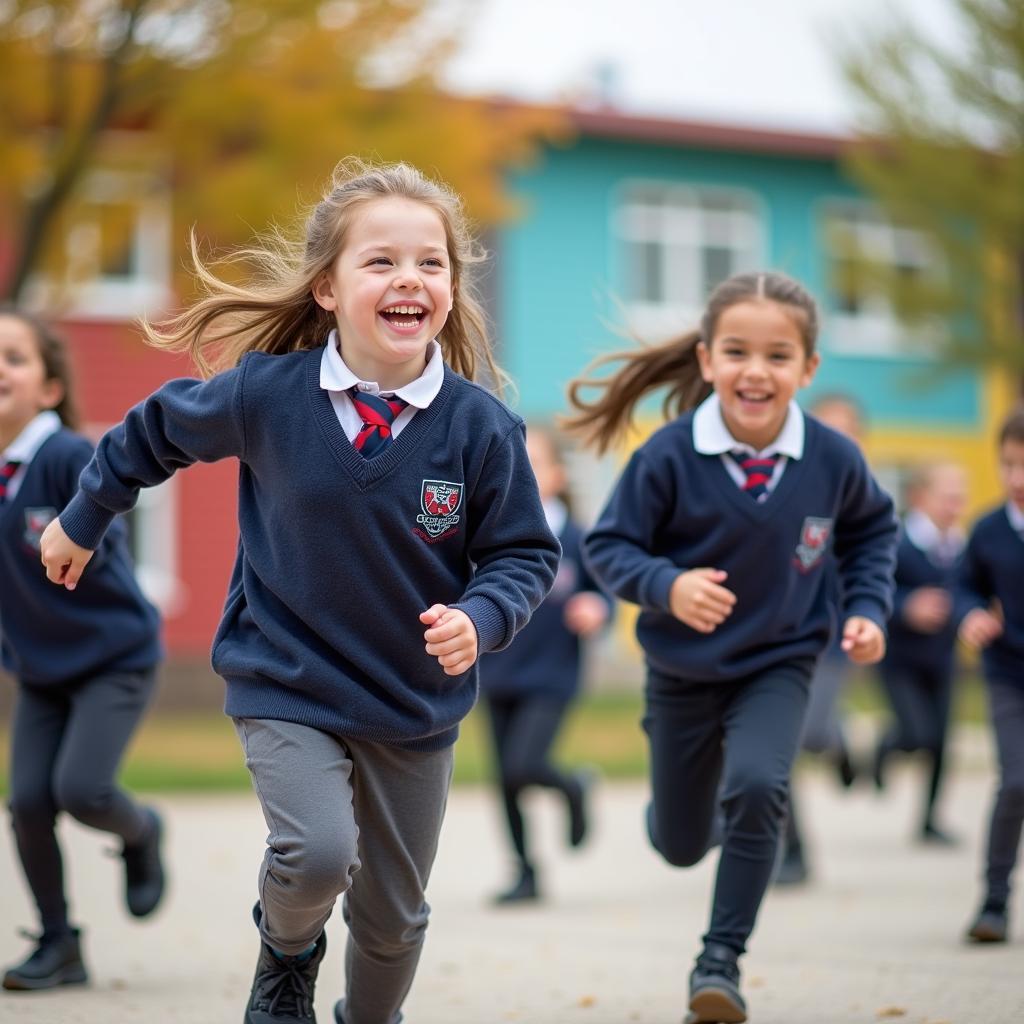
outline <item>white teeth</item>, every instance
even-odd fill
[[[423,312],[422,308],[418,306],[402,305],[398,305],[386,308],[381,312],[393,314],[408,315],[419,314]]]

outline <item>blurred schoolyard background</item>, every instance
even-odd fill
[[[772,266],[801,279],[822,303],[822,368],[807,399],[835,391],[856,399],[867,417],[866,452],[896,497],[913,467],[933,459],[960,461],[970,475],[972,516],[999,498],[993,443],[996,425],[1021,394],[1024,360],[1024,0],[801,0],[701,2],[694,0],[478,0],[80,0],[66,3],[0,2],[0,295],[54,317],[71,340],[85,430],[96,437],[165,379],[192,372],[186,361],[143,346],[134,320],[176,308],[195,294],[186,256],[192,227],[204,252],[224,251],[272,224],[292,225],[345,154],[407,160],[447,180],[464,196],[491,256],[480,284],[492,318],[500,360],[517,385],[511,402],[528,420],[549,422],[565,410],[565,385],[594,357],[640,338],[655,340],[695,324],[709,289],[734,271]],[[196,466],[144,495],[130,522],[142,585],[163,612],[168,657],[157,702],[131,748],[124,777],[132,787],[154,790],[245,788],[249,782],[207,658],[235,551],[235,466]],[[562,740],[566,755],[618,778],[643,774],[638,659],[628,610],[591,654],[588,692]],[[574,496],[584,521],[596,513],[625,450],[601,460],[571,452]],[[489,771],[484,729],[475,713],[459,741],[457,779],[481,780]],[[865,742],[883,711],[869,671],[846,694]],[[969,663],[957,707],[962,725],[984,722],[983,696]],[[13,685],[0,685],[0,788]],[[633,440],[659,422],[653,404]]]

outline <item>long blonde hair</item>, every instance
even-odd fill
[[[603,454],[630,429],[637,404],[647,394],[667,387],[661,413],[667,419],[694,407],[710,394],[712,387],[702,379],[697,352],[698,343],[710,344],[720,317],[725,310],[738,303],[754,300],[769,300],[799,311],[799,324],[807,358],[815,352],[818,327],[817,309],[813,298],[798,282],[778,272],[736,274],[719,284],[711,294],[699,328],[659,344],[610,353],[594,361],[581,376],[569,384],[568,399],[576,413],[562,420],[563,426]],[[616,373],[596,376],[594,372],[616,362],[622,364]],[[598,391],[596,398],[585,398],[583,391]]]
[[[143,319],[140,326],[149,345],[190,355],[203,377],[233,366],[250,350],[278,354],[320,347],[335,324],[334,314],[317,305],[311,290],[319,275],[330,268],[344,244],[346,231],[358,206],[374,199],[396,197],[422,202],[437,212],[445,228],[455,301],[438,339],[445,361],[460,375],[475,381],[484,371],[499,392],[506,378],[493,359],[484,312],[473,287],[471,267],[486,258],[469,229],[459,196],[406,163],[372,164],[351,156],[336,165],[328,189],[306,217],[304,239],[291,239],[275,227],[257,238],[255,245],[237,249],[222,258],[222,262],[250,264],[254,270],[247,285],[234,285],[217,276],[201,256],[193,230],[189,240],[196,276],[205,294],[188,308],[156,326]]]

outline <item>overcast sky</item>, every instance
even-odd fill
[[[458,91],[504,94],[538,100],[559,100],[592,93],[602,65],[617,105],[628,111],[744,124],[842,132],[854,125],[857,107],[838,69],[837,47],[905,18],[946,45],[956,47],[959,35],[952,0],[476,0],[462,32],[463,47],[447,69],[447,83]]]

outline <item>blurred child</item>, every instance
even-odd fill
[[[889,626],[889,644],[879,672],[896,719],[880,738],[874,759],[874,778],[879,789],[884,783],[884,766],[893,751],[924,751],[930,764],[921,819],[917,834],[922,842],[949,845],[956,840],[935,822],[935,810],[943,776],[954,679],[956,623],[952,613],[953,592],[965,539],[960,524],[968,499],[966,475],[960,466],[949,463],[936,463],[916,471],[907,491],[908,508],[897,553],[895,607]]]
[[[714,289],[699,328],[669,343],[605,357],[625,362],[619,372],[575,382],[569,396],[579,412],[569,424],[603,450],[623,434],[641,397],[667,386],[666,408],[677,415],[634,453],[583,549],[594,575],[610,592],[641,607],[636,633],[647,661],[645,728],[650,742],[653,797],[648,820],[651,843],[671,865],[690,866],[701,860],[711,844],[719,802],[725,814],[710,925],[689,982],[689,1022],[740,1022],[747,1020],[738,967],[774,866],[786,806],[791,767],[799,746],[813,667],[829,640],[833,618],[827,576],[828,554],[835,552],[843,593],[842,648],[856,663],[874,663],[884,654],[896,529],[891,499],[876,485],[856,444],[801,412],[793,397],[811,382],[818,365],[816,304],[800,285],[779,273],[734,275]],[[581,397],[584,386],[600,391],[593,401]]]
[[[567,712],[580,687],[581,639],[595,634],[605,625],[611,612],[610,602],[598,589],[581,559],[582,531],[571,517],[567,497],[567,473],[553,432],[531,425],[527,437],[527,449],[549,526],[562,545],[562,556],[551,592],[512,645],[502,651],[480,659],[481,688],[488,707],[494,741],[501,793],[513,848],[517,858],[517,879],[495,899],[501,904],[537,899],[539,894],[536,864],[530,854],[521,796],[529,786],[552,788],[565,796],[569,820],[568,839],[572,848],[583,844],[588,828],[586,805],[588,774],[564,772],[551,761],[551,751]]]
[[[1007,501],[977,521],[971,532],[964,555],[957,609],[962,615],[958,635],[970,646],[984,649],[982,658],[999,766],[999,781],[990,820],[986,856],[985,893],[980,910],[967,932],[969,940],[984,943],[1005,941],[1008,934],[1008,910],[1012,876],[1018,853],[1024,815],[1024,408],[1019,408],[1006,419],[999,436],[999,469]]]
[[[139,804],[115,782],[120,761],[152,694],[160,651],[158,613],[141,593],[133,573],[123,521],[116,521],[97,549],[92,573],[75,596],[48,584],[39,564],[42,531],[76,492],[79,473],[92,457],[92,444],[78,433],[69,364],[64,342],[39,320],[18,310],[0,309],[0,589],[0,645],[4,665],[19,682],[12,729],[9,807],[19,859],[37,908],[41,930],[27,959],[4,972],[3,988],[32,991],[87,981],[79,929],[69,922],[62,856],[54,825],[61,810],[84,824],[120,837],[125,867],[125,897],[130,913],[140,918],[153,913],[165,886],[160,854],[162,824],[156,812]]]
[[[341,893],[348,932],[346,997],[334,1007],[337,1024],[397,1024],[420,954],[430,911],[424,897],[445,808],[458,724],[476,700],[478,655],[507,646],[551,587],[559,548],[547,525],[525,449],[523,423],[489,392],[470,382],[484,367],[499,380],[469,272],[476,253],[456,195],[406,164],[376,165],[342,161],[298,242],[246,250],[263,273],[249,285],[224,284],[193,254],[209,294],[161,330],[145,325],[151,342],[191,353],[203,369],[222,369],[207,380],[172,380],[127,414],[125,422],[104,436],[81,479],[79,492],[42,539],[49,579],[73,588],[114,515],[133,506],[140,486],[152,486],[197,461],[238,457],[240,544],[213,656],[270,832],[253,914],[260,938],[257,965],[244,1019],[249,1024],[314,1022],[314,985],[326,946],[325,925]]]

